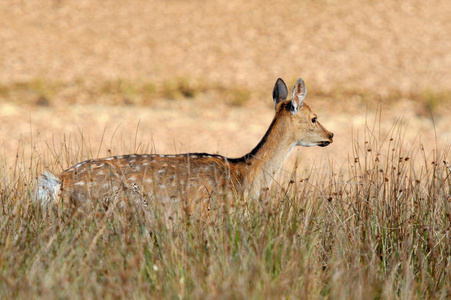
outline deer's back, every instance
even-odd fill
[[[169,155],[127,155],[98,159],[88,160],[80,163],[65,171],[61,174],[62,188],[66,195],[74,202],[83,202],[89,199],[103,198],[108,201],[116,197],[131,197],[140,201],[146,201],[153,199],[166,201],[175,199],[190,200],[200,199],[237,191],[239,183],[232,164],[225,157],[201,153]]]

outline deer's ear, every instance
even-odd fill
[[[287,99],[288,94],[288,90],[286,85],[284,81],[280,78],[278,78],[275,84],[273,91],[273,98],[275,106],[276,109],[278,103]]]
[[[305,85],[305,84],[302,78],[298,78],[293,88],[291,95],[292,109],[292,113],[297,113],[299,109],[301,109],[303,105],[304,99],[306,98],[307,92]]]

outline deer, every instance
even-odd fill
[[[242,157],[230,158],[215,154],[201,153],[190,153],[169,155],[155,154],[137,154],[121,155],[97,159],[92,159],[81,162],[64,171],[58,176],[46,170],[39,178],[35,190],[35,198],[44,208],[58,204],[64,199],[69,199],[72,204],[79,205],[97,199],[108,202],[121,197],[131,199],[146,206],[151,202],[168,210],[166,218],[175,212],[168,208],[168,204],[183,203],[184,209],[191,213],[201,204],[203,211],[214,198],[226,197],[228,199],[257,195],[263,190],[268,189],[274,178],[282,167],[290,152],[297,146],[309,147],[316,146],[324,147],[330,145],[333,141],[334,134],[321,125],[317,116],[304,101],[308,91],[302,78],[298,78],[291,92],[291,99],[287,100],[288,90],[284,81],[280,77],[276,82],[272,93],[275,109],[275,115],[267,131],[256,147]]]

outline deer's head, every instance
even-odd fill
[[[273,98],[275,105],[276,112],[284,122],[285,126],[291,127],[284,129],[292,132],[293,143],[298,146],[306,146],[304,147],[318,146],[325,147],[332,143],[334,134],[323,127],[319,122],[317,116],[303,100],[306,98],[307,92],[304,81],[300,77],[296,82],[291,93],[291,100],[287,100],[288,92],[287,86],[281,78],[276,81],[273,93]]]

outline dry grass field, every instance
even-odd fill
[[[180,298],[243,299],[254,298],[411,299],[422,298],[445,299],[451,297],[451,75],[451,2],[443,0],[427,1],[312,0],[308,1],[205,1],[201,0],[131,1],[2,0],[0,10],[0,298]],[[326,148],[303,148],[294,150],[269,194],[257,199],[238,199],[231,206],[220,202],[210,221],[181,219],[176,227],[168,227],[162,219],[148,217],[148,212],[133,206],[106,210],[100,206],[88,212],[61,206],[46,214],[33,201],[32,189],[38,175],[47,169],[57,173],[84,159],[127,153],[161,153],[210,152],[235,157],[248,153],[259,141],[273,118],[272,88],[278,76],[284,78],[290,88],[299,75],[306,81],[308,92],[306,101],[318,115],[321,123],[335,134],[334,143]]]

